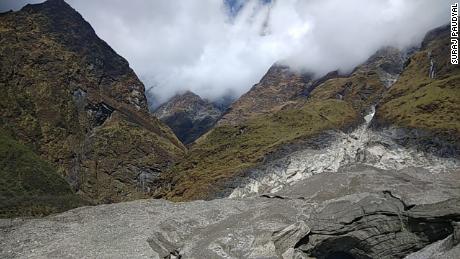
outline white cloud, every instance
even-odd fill
[[[265,5],[259,0],[247,0],[237,16],[232,18],[222,0],[86,0],[67,0],[70,4],[88,20],[101,38],[105,40],[120,54],[128,60],[147,88],[155,86],[153,91],[162,102],[179,91],[191,90],[204,97],[213,99],[229,93],[239,96],[256,83],[273,63],[282,60],[292,66],[322,74],[336,69],[349,70],[364,60],[381,47],[391,45],[402,48],[419,43],[428,30],[449,22],[449,0],[279,0]]]

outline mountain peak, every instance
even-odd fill
[[[1,128],[14,133],[18,140],[33,148],[38,155],[53,164],[74,189],[82,193],[91,200],[97,202],[120,201],[135,196],[144,196],[146,191],[155,184],[147,181],[155,177],[154,172],[163,170],[172,164],[176,158],[182,155],[185,148],[175,136],[169,128],[148,113],[144,86],[125,60],[96,35],[91,26],[72,7],[62,0],[52,0],[40,4],[29,5],[16,12],[11,12],[0,16],[1,31],[0,60],[0,83],[7,94],[3,96],[0,111],[2,122]],[[113,168],[112,163],[116,159],[127,163]],[[95,180],[96,175],[104,175],[103,179]],[[129,146],[142,146],[135,150]],[[33,120],[33,125],[25,123]]]
[[[183,100],[187,101],[196,100],[203,101],[203,100],[200,96],[189,90],[186,91],[181,93],[178,93],[171,98],[172,101],[172,99],[177,100]]]
[[[294,70],[287,66],[275,63],[268,70],[259,83],[255,85],[246,93],[233,103],[228,111],[219,122],[221,124],[234,124],[247,119],[253,116],[269,113],[279,109],[284,105],[294,98],[303,94],[312,84],[313,75],[310,73],[303,73]]]
[[[31,19],[45,37],[49,37],[54,42],[64,47],[76,55],[82,57],[85,64],[80,69],[89,71],[93,76],[95,80],[88,85],[92,88],[97,88],[105,94],[114,98],[123,100],[127,104],[132,105],[141,110],[148,111],[147,101],[144,86],[130,67],[128,62],[114,51],[105,41],[99,38],[91,26],[79,13],[63,0],[49,0],[39,4],[28,5],[13,14],[21,19]],[[126,85],[122,85],[123,77],[129,74],[129,78],[136,78],[130,82],[126,82]],[[25,23],[18,23],[18,29],[27,30]],[[117,87],[101,87],[105,85],[111,85]]]
[[[63,0],[48,0],[44,2],[36,4],[28,4],[24,6],[21,10],[22,11],[29,11],[27,12],[34,11],[40,11],[49,10],[62,12],[64,10],[71,10],[77,13],[70,5]]]
[[[190,91],[185,91],[187,92],[177,94],[168,101],[159,107],[157,109],[154,113],[157,117],[169,126],[183,143],[188,144],[192,142],[203,134],[214,125],[214,124],[221,115],[221,111],[210,102]]]
[[[432,41],[442,38],[445,35],[449,33],[450,33],[450,25],[448,24],[441,26],[433,29],[426,33],[426,34],[421,45],[421,48],[427,48],[429,43]]]

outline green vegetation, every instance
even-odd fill
[[[88,143],[91,143],[85,155],[86,160],[82,161],[84,167],[89,168],[89,171],[80,170],[82,187],[85,191],[85,196],[90,197],[94,201],[98,203],[107,203],[131,200],[148,197],[148,193],[143,190],[138,178],[140,173],[145,171],[152,173],[166,171],[169,161],[176,159],[183,151],[166,139],[152,132],[146,130],[142,127],[134,123],[127,122],[125,118],[117,112],[114,112],[109,120],[101,127],[94,130],[94,134],[88,138]]]
[[[25,146],[14,140],[1,130],[0,133],[0,217],[31,216],[42,216],[89,204],[73,193],[69,185],[56,171],[56,169],[42,159]]]
[[[407,86],[408,93],[389,101],[380,107],[379,112],[379,116],[385,116],[384,119],[397,125],[406,127],[433,130],[439,132],[447,132],[456,131],[458,135],[460,132],[460,120],[459,116],[460,108],[460,92],[457,86],[460,84],[460,74],[443,80],[426,80],[416,83],[414,82],[408,85],[399,84],[400,88]],[[410,89],[411,86],[417,89]]]
[[[171,190],[162,190],[167,192],[167,198],[174,200],[205,199],[219,190],[219,182],[232,178],[244,172],[244,169],[252,167],[263,160],[264,156],[278,148],[282,145],[291,143],[297,140],[308,138],[328,129],[346,128],[358,119],[358,115],[350,105],[343,101],[330,99],[328,100],[307,102],[302,106],[295,109],[289,108],[283,109],[271,115],[266,115],[253,118],[240,125],[222,125],[215,128],[196,143],[184,161],[176,166],[171,173],[173,178],[172,182],[178,184]]]
[[[450,64],[449,50],[449,35],[447,29],[444,34],[436,36],[432,41],[425,43],[425,48],[410,58],[408,65],[400,77],[397,83],[386,93],[377,111],[376,116],[377,121],[382,124],[391,124],[403,127],[423,129],[435,133],[442,133],[458,139],[460,135],[460,68]],[[430,78],[429,73],[432,59],[435,65],[435,78]]]
[[[379,99],[386,89],[385,88],[380,81],[379,77],[376,73],[370,72],[364,72],[358,71],[350,77],[342,78],[337,78],[331,79],[322,84],[311,93],[311,98],[317,100],[323,100],[339,98],[351,104],[354,108],[363,113],[366,113],[368,108],[372,105],[378,102]]]
[[[144,87],[130,67],[127,61],[115,53],[105,42],[98,38],[89,24],[73,9],[63,1],[47,1],[41,4],[27,6],[20,11],[8,13],[0,16],[0,85],[3,94],[0,100],[0,128],[8,131],[13,138],[25,144],[41,158],[50,163],[61,177],[73,176],[66,178],[83,196],[94,202],[109,202],[132,198],[136,189],[141,197],[145,196],[143,191],[137,189],[139,184],[135,176],[145,171],[157,172],[169,166],[184,152],[185,148],[175,136],[170,129],[148,113],[147,102],[144,93]],[[115,113],[122,114],[126,123],[119,127],[114,125],[108,126],[104,124]],[[13,164],[18,162],[8,155],[4,162]],[[103,106],[111,107],[107,111],[103,110]],[[4,201],[12,201],[12,197]]]
[[[218,123],[214,129],[196,141],[185,159],[174,167],[172,171],[165,175],[163,181],[163,189],[157,192],[158,197],[164,197],[174,200],[208,199],[219,193],[238,177],[244,177],[248,170],[262,163],[267,156],[287,145],[312,138],[326,130],[344,130],[356,125],[369,110],[370,106],[377,103],[386,89],[381,81],[378,71],[380,65],[386,63],[390,59],[384,54],[374,57],[356,69],[349,77],[333,77],[317,86],[307,98],[300,96],[290,95],[282,102],[278,103],[278,107],[270,109],[270,113],[254,112],[254,108],[261,108],[256,105],[258,94],[263,95],[265,99],[275,103],[278,96],[278,91],[273,91],[273,85],[284,85],[289,82],[279,72],[273,76],[283,79],[280,83],[276,80],[268,81],[263,85],[250,91],[257,91],[257,94],[250,92],[246,94],[245,100],[240,100],[231,112],[225,115],[229,120]],[[255,95],[252,99],[247,97]],[[301,89],[302,85],[297,86]]]

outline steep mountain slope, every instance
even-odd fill
[[[293,71],[288,67],[278,64],[274,64],[263,77],[258,84],[254,85],[248,92],[243,95],[230,106],[229,110],[219,121],[219,125],[226,124],[237,124],[252,117],[275,112],[281,108],[294,98],[308,91],[313,82],[311,74]]]
[[[274,113],[286,106],[294,103],[298,100],[308,96],[320,85],[327,81],[328,85],[315,92],[320,94],[319,99],[329,99],[334,98],[339,99],[345,96],[349,99],[345,101],[353,101],[355,106],[364,99],[369,103],[374,102],[376,97],[380,96],[384,88],[381,87],[382,84],[388,87],[394,83],[402,70],[403,62],[403,57],[399,50],[390,47],[386,47],[378,51],[363,64],[355,69],[350,75],[341,75],[336,71],[331,72],[320,78],[315,78],[311,73],[295,71],[286,66],[275,64],[270,68],[258,84],[254,85],[249,91],[234,102],[227,113],[219,121],[219,125],[226,124],[237,124],[249,118],[264,114]],[[370,99],[368,95],[373,95]]]
[[[115,53],[105,42],[98,38],[91,26],[73,9],[62,0],[50,0],[42,4],[27,5],[21,11],[4,13],[0,17],[0,85],[3,94],[0,103],[1,127],[42,157],[56,166],[58,171],[72,186],[74,190],[97,202],[121,201],[143,196],[159,173],[172,164],[186,150],[169,128],[148,113],[144,87],[130,67],[127,61]]]
[[[422,48],[407,61],[406,67],[400,78],[395,84],[384,96],[377,109],[375,124],[378,128],[384,128],[390,126],[398,127],[409,135],[414,137],[419,142],[423,142],[426,147],[441,151],[441,155],[460,155],[460,66],[450,65],[450,55],[448,50],[450,46],[450,26],[444,26],[428,33],[422,44]]]
[[[371,106],[378,102],[383,94],[396,80],[403,69],[404,55],[398,49],[387,47],[378,51],[363,64],[357,67],[350,76],[339,78],[333,78],[328,80],[311,92],[310,99],[324,100],[325,99],[335,99],[342,100],[350,104],[362,114],[366,114]]]
[[[222,112],[210,102],[189,91],[185,92],[186,93],[176,95],[167,102],[158,107],[154,113],[156,117],[157,117],[171,128],[178,138],[185,144],[190,144],[210,129],[221,116]]]
[[[324,103],[328,100],[343,100],[357,115],[358,128],[355,123],[350,129],[338,127],[307,137],[307,141],[293,140],[292,144],[276,147],[275,151],[264,155],[263,160],[250,165],[235,177],[229,177],[215,186],[212,192],[225,196],[231,191],[230,197],[256,196],[265,193],[277,193],[281,188],[323,172],[337,172],[357,163],[387,170],[398,170],[408,167],[418,167],[437,173],[454,171],[460,167],[458,143],[460,125],[458,104],[460,95],[458,85],[454,83],[460,72],[449,63],[448,55],[440,56],[445,50],[449,37],[448,30],[444,27],[428,33],[420,49],[403,65],[405,57],[395,49],[386,48],[378,52],[364,64],[356,68],[350,76],[330,79],[316,87],[306,100],[297,100],[296,104],[287,105],[282,110],[297,109],[298,113],[304,107],[308,107],[311,112],[316,110],[314,103]],[[382,122],[382,114],[399,114],[395,120]],[[296,132],[300,124],[289,120],[284,122],[292,127],[289,132]],[[442,70],[439,80],[429,79],[429,75],[436,77],[436,67],[439,63]],[[429,53],[439,61],[417,60],[421,57],[425,57]],[[421,122],[410,125],[399,124],[409,121],[410,116]],[[431,106],[435,105],[441,109],[435,110],[422,109],[424,104]],[[377,105],[376,111],[380,118],[374,119],[374,105]],[[344,108],[332,105],[327,108],[333,110]],[[260,151],[265,152],[259,145],[253,154]],[[322,124],[311,120],[315,127]],[[407,117],[400,121],[397,120],[403,115]],[[425,83],[418,85],[420,79]],[[401,78],[396,80],[402,71]],[[359,122],[363,116],[365,121]],[[419,70],[413,69],[421,66]]]
[[[232,190],[240,185],[241,180],[251,175],[251,168],[310,144],[315,143],[317,138],[321,138],[329,130],[349,130],[364,121],[364,117],[378,101],[389,85],[388,81],[397,77],[402,67],[403,55],[394,48],[385,48],[377,53],[347,76],[340,76],[336,73],[331,73],[320,79],[312,80],[310,76],[293,72],[284,67],[275,66],[271,68],[259,83],[237,101],[212,130],[196,141],[185,159],[163,178],[164,188],[158,192],[158,196],[179,200],[186,199],[209,198],[229,195]]]
[[[57,173],[56,169],[37,155],[33,153],[30,149],[14,140],[4,132],[0,130],[0,217],[31,216],[39,216],[62,211],[89,204],[73,193],[69,185],[62,176]]]

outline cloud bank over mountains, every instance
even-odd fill
[[[273,63],[280,61],[297,69],[310,71],[320,75],[336,69],[346,72],[365,60],[380,48],[388,45],[404,48],[419,44],[426,32],[449,21],[449,5],[455,1],[447,0],[298,0],[266,1],[256,0],[135,0],[131,1],[117,0],[67,0],[94,28],[98,35],[128,60],[149,91],[152,99],[162,102],[178,92],[190,90],[206,98],[215,99],[227,95],[238,97],[258,81]],[[5,0],[1,10],[20,7],[24,1]]]

